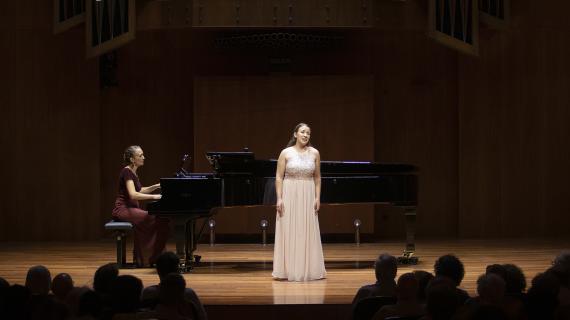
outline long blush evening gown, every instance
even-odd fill
[[[287,160],[283,182],[282,195],[284,210],[282,215],[277,214],[276,223],[274,255],[272,276],[277,279],[286,279],[290,281],[303,281],[323,279],[326,275],[318,218],[314,208],[315,202],[315,184],[313,178],[315,167],[315,155],[307,151],[300,153],[294,149]]]

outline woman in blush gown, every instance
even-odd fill
[[[304,281],[322,279],[326,277],[326,273],[318,220],[318,213],[320,206],[321,179],[320,172],[320,156],[318,150],[309,145],[311,131],[309,125],[301,123],[294,128],[293,137],[286,148],[280,154],[278,161],[276,175],[277,210],[273,270],[272,276],[277,280]]]

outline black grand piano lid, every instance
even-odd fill
[[[253,152],[246,151],[238,152],[210,152],[206,152],[206,157],[211,165],[213,170],[218,173],[233,173],[237,174],[241,173],[244,174],[248,173],[252,173],[253,167],[252,163],[256,160]]]
[[[273,159],[267,160],[256,160],[253,152],[246,151],[240,152],[206,152],[206,157],[212,166],[212,169],[219,174],[250,174],[264,176],[274,175],[276,170],[277,160]],[[418,168],[413,165],[405,163],[382,163],[366,161],[321,161],[321,173],[323,176],[366,175],[372,175],[385,173],[392,174],[397,173],[412,174],[416,172]]]

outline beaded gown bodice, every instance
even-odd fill
[[[307,151],[300,153],[295,150],[291,151],[291,157],[287,161],[285,171],[285,178],[296,179],[312,179],[314,175],[315,167],[315,157],[311,152]]]

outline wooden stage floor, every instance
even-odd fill
[[[324,244],[324,252],[328,277],[324,280],[297,283],[271,280],[273,246],[264,247],[258,244],[218,244],[213,247],[200,244],[196,253],[202,255],[202,263],[193,273],[185,274],[186,283],[195,290],[205,305],[259,305],[292,304],[326,304],[349,305],[359,286],[374,282],[373,262],[379,253],[386,252],[398,256],[403,248],[402,242],[381,242],[360,244]],[[443,254],[452,253],[460,257],[465,265],[466,275],[462,285],[471,295],[475,294],[475,281],[489,263],[515,263],[524,270],[529,285],[532,277],[548,268],[553,258],[562,250],[570,248],[570,240],[523,239],[509,240],[452,240],[418,241],[417,246],[418,265],[400,266],[398,274],[420,269],[432,272],[435,259]],[[105,240],[100,242],[72,243],[47,242],[43,243],[0,243],[0,275],[10,282],[23,284],[27,270],[30,266],[42,264],[48,267],[53,275],[63,272],[69,273],[74,279],[76,285],[92,286],[92,277],[98,266],[115,260],[114,242]],[[145,286],[155,284],[159,281],[154,269],[122,269],[120,274],[132,274],[142,279]],[[173,250],[174,246],[171,242],[167,248]]]

